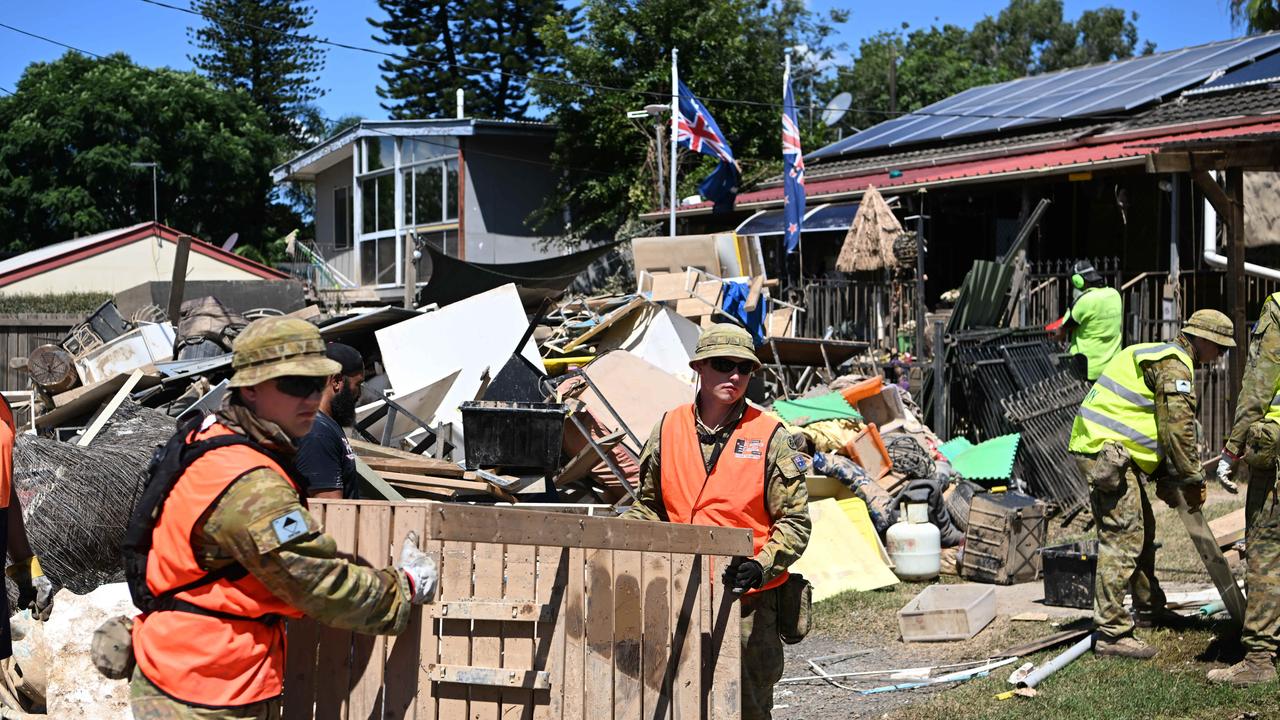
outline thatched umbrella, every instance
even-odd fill
[[[838,257],[836,266],[839,271],[846,272],[876,270],[895,267],[897,263],[893,250],[894,241],[905,232],[879,192],[872,186],[866,190]]]

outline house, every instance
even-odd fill
[[[184,234],[158,223],[147,222],[131,226],[55,243],[0,261],[0,295],[33,295],[63,293],[116,293],[149,281],[171,281],[178,240]],[[235,280],[280,280],[290,278],[287,274],[196,239],[192,244],[187,263],[187,280],[194,281]]]
[[[463,118],[414,120],[364,121],[343,130],[271,171],[275,183],[298,181],[315,183],[315,249],[338,285],[370,287],[388,299],[402,296],[409,242],[419,242],[415,277],[419,286],[430,278],[429,255],[420,247],[424,242],[457,259],[483,263],[513,263],[540,259],[557,254],[541,247],[540,239],[561,232],[559,220],[534,230],[530,218],[540,209],[556,178],[550,159],[555,127],[544,123]]]
[[[1042,198],[1051,202],[1027,248],[1031,271],[1028,325],[1054,318],[1071,298],[1067,269],[1075,258],[1098,258],[1108,279],[1125,289],[1129,341],[1165,335],[1185,309],[1197,306],[1227,307],[1223,252],[1219,252],[1217,214],[1191,166],[1172,173],[1152,163],[1161,148],[1248,141],[1254,156],[1269,157],[1280,145],[1280,34],[1273,33],[1229,40],[977,87],[857,133],[806,155],[807,215],[804,224],[804,293],[806,333],[820,333],[828,324],[840,328],[841,316],[889,306],[860,298],[859,289],[884,280],[834,272],[834,264],[854,207],[869,186],[898,203],[899,217],[912,230],[920,213],[928,251],[924,262],[926,306],[937,309],[941,294],[960,285],[973,260],[998,258],[1006,251],[1022,223]],[[734,214],[715,215],[709,202],[677,209],[687,233],[734,231],[760,235],[768,257],[781,268],[782,178],[774,178],[738,196]],[[1280,223],[1276,221],[1274,172],[1244,172],[1249,258],[1248,317],[1280,278],[1265,265],[1279,266]],[[890,290],[905,298],[915,292],[912,282]],[[664,219],[662,210],[645,218]]]

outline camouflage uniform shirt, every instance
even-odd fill
[[[1158,360],[1142,363],[1145,382],[1154,392],[1157,432],[1164,456],[1163,471],[1170,479],[1189,484],[1204,482],[1203,468],[1199,460],[1197,416],[1198,404],[1192,372],[1180,359],[1168,357]],[[1174,342],[1194,359],[1194,351],[1186,336],[1179,334]],[[1182,388],[1189,388],[1184,392],[1179,390],[1180,381]]]
[[[790,435],[782,428],[771,437],[766,456],[769,469],[765,492],[766,507],[774,523],[769,539],[754,558],[764,568],[762,583],[767,583],[779,575],[803,553],[811,534],[811,523],[807,508],[807,488],[804,478],[810,463],[809,458],[798,450]],[[641,455],[639,499],[623,514],[624,518],[667,521],[665,507],[659,494],[661,422],[654,427]],[[716,446],[725,444],[740,420],[745,408],[744,402],[732,412],[721,427],[715,430],[708,428],[697,418],[702,454],[705,462],[709,463]]]
[[[1239,458],[1244,452],[1246,436],[1251,425],[1261,420],[1268,412],[1277,380],[1280,376],[1280,304],[1269,298],[1264,304],[1259,319],[1252,332],[1252,336],[1248,351],[1249,355],[1236,407],[1234,421],[1229,435],[1225,443],[1225,450]]]

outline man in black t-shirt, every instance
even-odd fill
[[[363,359],[359,352],[350,346],[331,342],[326,349],[326,356],[342,365],[341,372],[330,377],[324,389],[313,427],[299,442],[295,465],[307,483],[307,492],[310,497],[326,499],[360,499],[359,486],[360,478],[356,465],[356,458],[343,429],[354,424],[356,406],[360,397],[364,376]]]

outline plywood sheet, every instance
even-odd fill
[[[620,350],[603,354],[583,370],[642,443],[666,411],[693,401],[694,393],[693,387],[629,352]],[[610,432],[619,429],[618,424],[598,396],[588,388],[580,397],[591,411]]]
[[[457,369],[459,374],[439,405],[433,421],[451,423],[461,428],[460,402],[474,400],[486,370],[494,376],[509,359],[527,328],[528,322],[515,285],[509,284],[377,331],[376,337],[392,388],[404,392],[428,386]],[[541,368],[541,359],[532,338],[520,350],[520,354],[536,367]]]
[[[694,267],[718,276],[722,275],[716,235],[686,235],[688,236],[635,238],[631,241],[636,274],[642,271],[657,272],[681,272],[688,267]]]
[[[451,371],[425,386],[402,394],[394,394],[390,397],[400,405],[420,419],[429,423],[461,372],[460,368]],[[391,435],[393,441],[419,429],[418,424],[401,413],[397,412]],[[384,406],[382,402],[375,402],[357,408],[357,421],[361,420]],[[371,424],[366,430],[376,438],[382,438],[387,416],[383,418]]]
[[[791,571],[800,573],[813,584],[813,601],[817,602],[846,591],[867,591],[896,584],[898,580],[882,559],[878,547],[870,544],[834,498],[810,503],[808,507],[812,523],[812,534],[805,552],[791,567]]]

